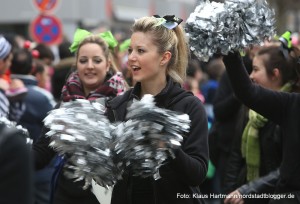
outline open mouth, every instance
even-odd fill
[[[93,73],[86,73],[85,76],[90,77],[92,77],[96,75]]]
[[[131,67],[133,71],[138,71],[142,68],[135,66],[133,66]]]

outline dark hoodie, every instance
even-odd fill
[[[300,97],[299,93],[290,93],[273,91],[264,88],[251,82],[238,52],[233,52],[224,57],[224,63],[233,88],[236,95],[246,106],[274,122],[280,126],[283,134],[282,139],[282,162],[280,168],[280,177],[276,187],[275,194],[292,193],[296,193],[299,204],[300,198],[300,138],[300,113]],[[288,199],[281,199],[276,201],[283,203],[292,203],[292,199],[285,197]]]
[[[34,188],[33,175],[34,173],[32,159],[30,148],[26,141],[26,138],[22,132],[16,128],[6,126],[1,120],[0,125],[0,190],[0,203],[15,204],[32,204],[34,195]]]
[[[74,66],[76,60],[75,57],[71,57],[60,60],[54,67],[54,73],[51,79],[52,81],[52,93],[56,101],[59,101],[61,96],[61,92],[63,87],[65,83],[67,78],[72,71],[72,67]]]
[[[161,204],[166,203],[179,204],[194,204],[203,203],[203,201],[199,186],[203,181],[207,173],[208,159],[208,144],[207,137],[208,133],[207,122],[207,117],[203,106],[200,100],[189,92],[182,89],[178,83],[174,83],[172,79],[168,79],[167,85],[155,98],[156,105],[161,108],[164,108],[179,112],[188,114],[191,121],[191,126],[189,134],[185,137],[181,147],[176,153],[176,158],[160,168],[159,172],[162,178],[157,181],[152,178],[142,178],[130,176],[130,172],[125,173],[122,180],[118,181],[113,190],[112,199],[111,204],[123,204],[142,203]],[[116,121],[124,121],[125,119],[128,102],[131,103],[134,98],[139,99],[141,84],[137,83],[134,88],[115,98],[108,102],[108,117],[111,122]]]

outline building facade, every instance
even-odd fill
[[[162,15],[169,14],[173,14],[184,19],[188,18],[189,13],[193,11],[197,2],[196,0],[2,0],[0,10],[0,33],[13,32],[18,33],[30,39],[30,33],[28,30],[29,26],[40,13],[40,7],[37,5],[42,5],[44,2],[49,4],[53,2],[54,7],[46,11],[46,14],[52,15],[56,17],[61,21],[63,32],[66,37],[71,38],[76,28],[78,27],[90,29],[98,29],[107,28],[113,31],[124,33],[128,32],[131,25],[135,18],[156,14]]]

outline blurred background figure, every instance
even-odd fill
[[[206,103],[208,104],[212,104],[216,91],[218,87],[219,81],[223,72],[225,71],[225,67],[222,61],[222,56],[216,55],[206,64],[205,69],[206,72],[208,77],[207,80],[202,83],[200,89],[201,87],[201,91],[205,98]]]
[[[8,125],[4,117],[0,117],[0,181],[0,202],[4,204],[33,204],[34,185],[33,184],[33,164],[31,150],[31,145],[22,131],[10,125]]]
[[[76,61],[74,54],[70,52],[69,48],[71,44],[68,40],[64,40],[58,47],[59,57],[58,63],[54,65],[54,73],[51,80],[52,80],[51,85],[52,83],[52,93],[56,101],[59,101],[61,98],[61,93],[63,86],[64,85],[69,74],[71,73]]]
[[[13,121],[18,121],[24,112],[25,108],[23,101],[24,96],[27,92],[27,90],[21,80],[17,80],[19,79],[11,80],[9,73],[7,76],[6,74],[10,67],[13,57],[11,44],[2,36],[0,36],[0,116],[5,117]]]
[[[37,82],[37,86],[48,92],[49,92],[50,95],[50,92],[46,90],[48,81],[50,80],[49,71],[48,65],[47,65],[42,61],[38,59],[33,59],[33,63],[31,72],[29,73],[33,76],[34,76]]]
[[[43,125],[43,120],[46,116],[49,111],[54,107],[55,103],[53,97],[50,92],[49,92],[44,89],[39,87],[37,79],[31,74],[34,65],[36,69],[37,67],[33,64],[33,60],[32,53],[28,49],[20,48],[14,52],[13,58],[10,69],[11,71],[11,79],[17,79],[22,80],[26,87],[28,91],[26,97],[25,95],[24,102],[26,107],[24,112],[18,123],[28,130],[31,137],[34,143],[37,141],[40,136]],[[50,197],[50,183],[54,168],[50,165],[43,169],[35,172],[35,203],[42,204],[48,204]],[[44,66],[41,64],[42,68]]]
[[[205,99],[200,89],[200,84],[203,79],[203,73],[198,61],[194,59],[191,59],[188,64],[187,71],[186,75],[187,75],[185,83],[184,82],[183,86],[185,89],[190,91],[204,103],[205,103]]]
[[[50,93],[52,90],[52,85],[51,80],[54,73],[54,71],[53,64],[55,60],[55,56],[53,52],[49,46],[45,44],[41,43],[37,43],[32,49],[38,51],[38,54],[37,58],[43,61],[47,66],[49,76],[49,80],[47,81],[45,89],[49,91]]]

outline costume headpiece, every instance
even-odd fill
[[[94,35],[94,34],[88,31],[81,29],[78,28],[75,33],[74,35],[74,39],[72,44],[69,49],[70,49],[71,52],[76,52],[80,43],[87,37]],[[101,37],[108,45],[110,49],[112,49],[117,46],[118,42],[117,41],[114,37],[110,31],[105,31],[107,32],[103,32],[95,35]]]
[[[287,58],[288,60],[288,56],[291,49],[292,48],[291,33],[290,31],[287,31],[279,37],[279,41],[281,42],[281,46],[280,49],[282,53],[286,60]]]
[[[7,57],[11,50],[11,48],[12,48],[10,43],[2,36],[0,36],[0,58],[1,60]]]
[[[127,50],[130,45],[131,41],[131,39],[127,39],[125,40],[121,43],[119,47],[120,47],[119,50],[121,52],[125,51],[126,50]]]
[[[183,20],[180,18],[174,16],[176,15],[166,15],[163,17],[158,16],[160,15],[155,15],[153,16],[159,20],[157,24],[155,25],[159,26],[157,25],[162,25],[167,28],[171,30],[172,29],[173,29],[179,25]]]

